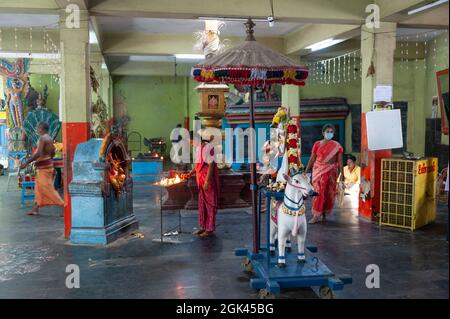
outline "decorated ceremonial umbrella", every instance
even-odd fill
[[[255,129],[254,108],[254,86],[260,84],[286,84],[303,86],[308,74],[308,68],[297,64],[292,60],[256,42],[253,28],[255,25],[250,17],[245,24],[247,36],[245,41],[241,44],[224,52],[204,61],[205,62],[192,68],[192,75],[194,79],[200,82],[226,83],[240,85],[246,85],[250,87],[250,127]],[[253,218],[253,252],[257,253],[259,249],[259,235],[257,209],[257,192],[258,188],[256,180],[256,163],[250,163],[251,173],[252,208]]]

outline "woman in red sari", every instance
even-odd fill
[[[325,220],[325,215],[331,213],[333,208],[336,194],[338,173],[338,167],[342,173],[343,171],[343,147],[337,142],[332,140],[335,130],[334,126],[330,124],[327,124],[323,127],[322,132],[324,139],[316,142],[313,147],[311,157],[305,171],[306,175],[313,167],[312,183],[315,191],[319,193],[319,196],[314,197],[312,209],[313,216],[309,223],[317,223],[320,219]],[[343,174],[341,174],[341,179],[343,182]]]
[[[212,236],[216,228],[216,217],[218,208],[219,186],[219,173],[217,165],[215,161],[214,152],[214,145],[211,143],[214,137],[210,136],[209,141],[203,140],[198,146],[194,139],[190,139],[193,141],[193,146],[197,148],[196,152],[197,156],[193,170],[187,174],[183,174],[181,178],[188,179],[195,174],[199,192],[198,196],[199,226],[199,230],[195,231],[194,234],[203,237],[207,237]]]

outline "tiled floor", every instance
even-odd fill
[[[45,209],[39,217],[30,217],[25,214],[28,209],[20,209],[19,192],[5,192],[6,177],[0,176],[0,298],[257,298],[257,292],[249,288],[249,279],[242,271],[240,258],[234,256],[235,247],[251,246],[251,214],[245,210],[221,211],[218,216],[218,227],[216,237],[205,239],[194,238],[188,234],[183,236],[184,244],[161,244],[151,240],[159,237],[159,192],[149,185],[135,185],[134,207],[144,239],[133,237],[122,239],[106,247],[71,246],[63,237],[63,220],[60,209]],[[446,237],[448,212],[446,206],[439,206],[440,212],[436,223],[413,232],[383,227],[361,220],[351,211],[336,212],[325,225],[310,225],[306,241],[319,247],[318,255],[333,272],[351,274],[354,283],[335,293],[337,298],[448,298],[449,249]],[[369,263],[379,265],[381,273],[381,288],[369,289],[365,287],[366,267]],[[80,267],[81,289],[66,289],[67,264],[76,264]],[[284,291],[279,298],[317,298],[315,291],[309,288]],[[183,229],[191,231],[196,225],[196,212],[183,212]],[[167,211],[167,221],[174,224],[177,220],[177,215]]]

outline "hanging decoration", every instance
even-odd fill
[[[219,37],[221,29],[225,27],[225,22],[221,21],[213,20],[206,20],[205,23],[205,29],[195,32],[194,35],[196,41],[194,45],[194,50],[204,53],[206,59],[207,59],[223,51],[226,47],[225,42],[227,41],[221,41]]]
[[[360,58],[360,50],[356,50],[336,57],[310,62],[306,64],[310,71],[310,76],[308,80],[308,85],[327,85],[334,84],[347,83],[358,80],[357,73],[361,73]]]
[[[400,70],[409,70],[410,68],[414,70],[419,70],[419,68],[427,69],[431,67],[435,71],[439,71],[440,67],[445,69],[446,65],[440,65],[438,60],[439,52],[438,38],[443,34],[442,40],[445,44],[448,40],[448,30],[441,31],[437,30],[428,31],[415,34],[411,34],[399,37],[400,44],[398,46],[400,53],[400,57],[399,66]],[[448,58],[448,49],[444,50]],[[446,59],[441,61],[446,61]]]
[[[52,56],[47,59],[32,63],[46,66],[51,76],[51,80],[50,84],[52,87],[52,82],[59,85],[59,76],[61,69],[60,51],[58,46],[52,38],[51,31],[57,29],[59,24],[51,24],[53,25],[44,26],[39,28],[35,27],[25,28],[17,28],[11,29],[8,33],[8,29],[0,29],[0,50],[11,51],[17,52],[17,57],[15,58],[23,57],[22,53],[19,57],[19,53],[25,52],[28,53],[31,59],[36,47],[40,47],[43,48],[38,51]],[[6,37],[13,39],[12,44],[13,48],[5,49],[3,38]],[[29,37],[29,42],[27,46],[26,41],[19,41],[19,34],[21,39],[27,33]],[[8,61],[15,59],[14,54]],[[36,41],[41,42],[41,44],[36,45]],[[40,32],[42,33],[42,37],[40,36]]]

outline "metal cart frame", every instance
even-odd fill
[[[296,254],[291,254],[289,250],[286,253],[286,268],[279,268],[276,266],[277,262],[277,256],[271,256],[270,251],[270,204],[272,199],[282,200],[285,193],[277,192],[270,192],[264,188],[259,190],[258,203],[258,222],[259,234],[258,243],[259,251],[254,253],[245,248],[239,248],[235,250],[235,256],[245,257],[242,265],[245,271],[255,274],[257,276],[250,279],[250,287],[259,290],[259,297],[262,299],[272,299],[277,294],[281,293],[281,288],[319,287],[319,296],[323,299],[329,299],[334,298],[333,290],[342,290],[345,284],[352,284],[352,278],[347,275],[336,276],[318,257],[311,255],[318,251],[316,246],[306,246],[306,261],[301,264],[297,263]],[[261,247],[261,210],[263,195],[266,201],[266,245]]]

